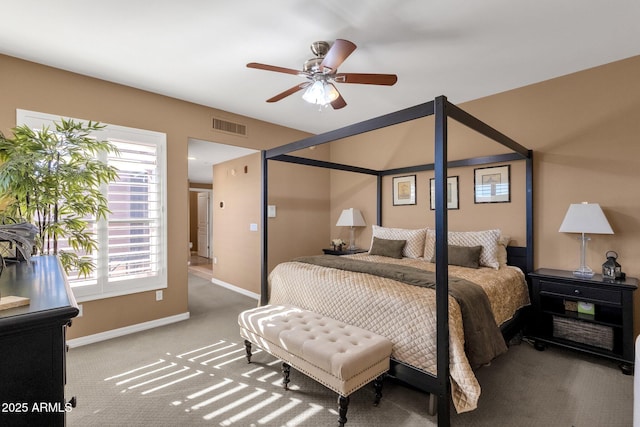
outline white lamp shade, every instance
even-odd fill
[[[344,209],[341,214],[335,226],[366,226],[366,224],[361,213],[358,209],[352,208]]]
[[[578,204],[571,204],[560,227],[559,232],[574,233],[603,234],[614,234],[614,233],[603,212],[599,204],[583,202]]]

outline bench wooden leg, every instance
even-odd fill
[[[384,374],[376,378],[373,383],[374,384],[375,394],[374,406],[378,406],[380,402],[382,395],[382,393],[383,381],[386,375]]]
[[[346,415],[347,413],[349,402],[349,398],[348,396],[346,397],[339,395],[338,399],[339,419],[338,417],[339,427],[344,427],[344,425],[347,421]]]
[[[282,363],[283,381],[283,385],[285,390],[288,390],[288,384],[290,381],[289,377],[290,375],[290,369],[291,369],[290,365],[285,362]]]
[[[251,351],[252,345],[251,341],[245,340],[244,341],[246,353],[246,356],[248,363],[251,363],[252,349]]]
[[[432,416],[436,415],[437,411],[437,401],[438,399],[435,393],[429,393],[427,411],[428,415]]]

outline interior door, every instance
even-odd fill
[[[198,244],[197,250],[198,256],[210,258],[210,222],[209,199],[209,193],[205,192],[198,192],[198,212],[197,216],[198,220],[197,225]]]

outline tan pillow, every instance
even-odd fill
[[[396,240],[405,240],[406,242],[403,251],[403,256],[410,258],[418,258],[422,256],[424,251],[425,238],[427,230],[427,228],[419,229],[408,229],[383,227],[376,225],[372,225],[372,236],[383,239]]]
[[[510,236],[501,235],[498,241],[497,256],[498,262],[501,267],[507,265],[507,252],[506,248],[511,240]]]
[[[374,236],[373,241],[371,248],[369,252],[370,255],[377,255],[394,258],[401,259],[404,246],[405,246],[406,242],[405,240],[397,240],[381,239]]]
[[[482,246],[483,248],[480,257],[480,265],[493,268],[498,269],[500,265],[497,258],[497,254],[498,240],[501,233],[499,229],[491,230],[462,232],[448,231],[448,244],[452,245],[472,247],[473,246]],[[434,257],[435,235],[435,230],[428,229],[427,232],[424,255],[425,260],[430,260]]]
[[[448,245],[448,264],[471,268],[480,268],[479,258],[482,250],[482,246],[465,247],[465,246]],[[430,262],[435,262],[435,253]]]

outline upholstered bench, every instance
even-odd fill
[[[241,336],[245,339],[247,361],[251,362],[251,343],[283,361],[283,388],[288,389],[290,367],[294,368],[339,394],[338,401],[340,427],[345,424],[349,400],[349,395],[374,380],[376,396],[374,404],[378,404],[382,395],[382,379],[389,368],[392,343],[386,338],[365,330],[321,315],[310,311],[287,305],[266,305],[242,312],[238,318]]]

